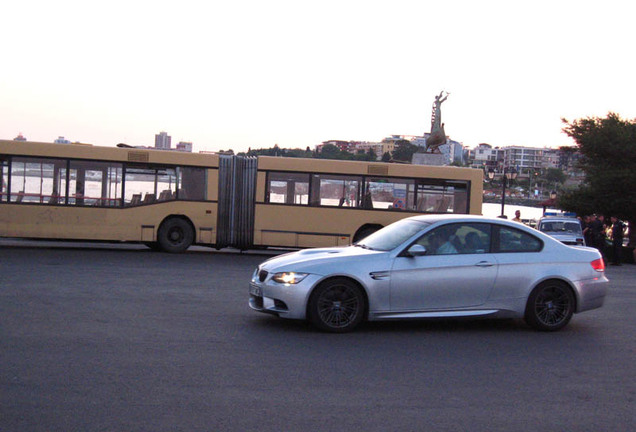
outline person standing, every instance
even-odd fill
[[[511,220],[513,221],[522,223],[521,217],[520,210],[516,210],[515,213],[515,217]]]
[[[605,229],[603,221],[604,219],[602,215],[593,215],[592,220],[590,225],[592,246],[599,250],[605,261],[605,256],[604,252],[605,246]]]
[[[585,215],[582,219],[581,223],[582,225],[582,230],[584,237],[586,247],[587,246],[593,247],[593,242],[591,239],[591,219],[589,215]]]
[[[622,246],[623,242],[625,225],[624,226],[623,222],[614,216],[611,216],[612,227],[611,230],[612,242],[613,256],[613,260],[612,265],[620,266],[621,265]]]

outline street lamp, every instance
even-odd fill
[[[505,168],[502,177],[502,196],[501,213],[501,217],[505,217],[504,215],[505,199],[505,195],[507,184],[512,180],[516,179],[517,175],[517,171],[514,167],[512,168]],[[495,173],[491,167],[488,172],[488,176],[490,180],[494,179]]]

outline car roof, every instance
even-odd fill
[[[505,219],[501,218],[495,218],[478,215],[454,214],[428,214],[426,215],[421,215],[410,217],[409,219],[430,223],[445,222],[471,222],[494,223],[500,223],[515,227],[524,226],[523,224]]]
[[[540,221],[547,221],[545,220],[554,221],[563,221],[574,222],[578,222],[580,221],[576,218],[572,217],[556,216],[547,216],[540,218]]]

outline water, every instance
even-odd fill
[[[543,207],[534,207],[522,206],[510,204],[511,205],[505,204],[504,214],[508,217],[509,220],[515,217],[515,211],[518,210],[521,212],[521,217],[524,221],[526,219],[537,220],[543,216]],[[493,203],[482,203],[482,212],[484,216],[493,217],[498,217],[501,213],[501,204]]]

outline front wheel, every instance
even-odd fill
[[[562,282],[558,281],[548,281],[541,284],[531,293],[526,307],[525,320],[528,324],[536,329],[544,331],[555,331],[560,329],[567,325],[573,315],[575,307],[575,298],[570,288]]]
[[[193,243],[194,237],[194,233],[192,227],[186,220],[179,218],[172,218],[165,221],[161,226],[158,233],[158,243],[163,251],[173,253],[180,253],[185,251]]]
[[[313,325],[324,331],[340,333],[351,331],[361,323],[364,318],[366,303],[365,298],[360,287],[346,279],[340,278],[329,280],[320,285],[311,295],[309,303],[309,318]]]

